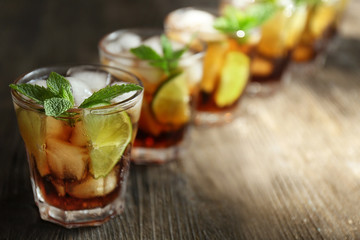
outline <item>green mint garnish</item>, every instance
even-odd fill
[[[298,5],[304,5],[313,6],[317,5],[321,3],[321,0],[294,0],[295,4]]]
[[[38,104],[43,105],[46,115],[54,117],[69,117],[74,115],[74,113],[67,113],[68,110],[74,107],[74,98],[71,89],[71,84],[66,78],[54,72],[51,72],[46,82],[47,86],[46,88],[41,86],[26,83],[20,84],[9,84],[11,88],[28,97]],[[140,90],[143,88],[134,84],[125,84],[119,85],[108,86],[94,93],[88,98],[83,101],[79,108],[89,108],[99,106],[108,105],[112,99],[122,94],[127,92]]]
[[[33,100],[37,103],[44,106],[45,114],[49,116],[58,117],[69,109],[73,107],[74,103],[74,99],[71,90],[71,86],[69,81],[62,76],[54,72],[52,72],[46,82],[47,84],[47,88],[36,85],[28,84],[20,84],[16,85],[11,83],[10,87]]]
[[[34,101],[38,104],[43,105],[45,100],[51,98],[56,96],[50,91],[46,88],[41,86],[29,84],[20,84],[14,85],[16,84],[10,84],[10,87],[15,90],[24,95],[28,97]]]
[[[59,117],[62,114],[74,106],[73,105],[68,99],[53,97],[55,98],[50,98],[45,100],[43,105],[45,110],[45,114],[49,116],[55,117]]]
[[[139,86],[134,84],[123,84],[121,85],[116,85],[108,86],[92,94],[89,98],[85,99],[81,105],[80,104],[79,108],[89,108],[97,106],[109,105],[111,100],[116,97],[124,93],[140,90],[143,88]]]
[[[54,72],[52,72],[49,77],[47,81],[47,85],[51,92],[53,92],[57,97],[68,100],[73,106],[74,103],[74,98],[72,94],[70,82],[65,78],[59,74]]]
[[[217,18],[214,24],[214,28],[223,32],[233,34],[239,30],[246,31],[250,30],[259,26],[263,23],[270,18],[277,8],[275,4],[271,2],[267,2],[265,3],[261,3],[250,6],[245,10],[239,10],[232,6],[227,6],[222,17]]]
[[[183,54],[183,53],[187,51],[187,47],[174,51],[171,44],[169,40],[165,35],[161,35],[161,45],[163,53],[163,56],[161,56],[154,50],[151,47],[144,45],[134,48],[130,50],[134,55],[140,59],[149,61],[149,64],[155,67],[162,69],[166,75],[169,75],[177,69],[179,60]]]

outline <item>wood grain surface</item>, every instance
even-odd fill
[[[245,96],[241,105],[239,117],[229,124],[213,127],[203,127],[195,126],[192,130],[188,150],[181,159],[159,166],[132,166],[126,196],[125,212],[99,227],[73,229],[69,230],[41,220],[33,200],[24,147],[19,134],[7,85],[17,76],[36,67],[56,62],[56,57],[47,52],[54,42],[29,36],[29,41],[10,42],[16,35],[11,27],[5,28],[0,52],[2,81],[0,106],[2,114],[0,129],[0,239],[207,239],[360,239],[360,27],[360,0],[351,0],[342,25],[340,35],[327,55],[324,64],[314,63],[310,65],[292,65],[285,77],[282,87],[273,95],[265,98]],[[94,26],[96,36],[87,42],[83,48],[70,48],[76,52],[60,54],[61,50],[53,50],[60,55],[57,63],[82,61],[86,58],[96,61],[96,39],[103,33],[100,26]],[[158,25],[167,11],[188,3],[175,1],[171,4],[159,0],[152,3],[161,7],[153,25]],[[60,5],[54,1],[45,2],[33,1],[36,6],[42,6],[42,10],[32,9],[38,14],[50,8],[55,9]],[[22,8],[12,5],[23,1],[4,1],[0,5],[14,11]],[[123,1],[124,5],[135,11],[134,3],[137,7],[146,1]],[[12,18],[9,13],[2,17],[2,26],[9,24],[13,27],[26,25],[5,22]],[[86,18],[77,22],[77,27],[84,27],[91,14],[79,13]],[[43,22],[37,33],[44,37],[48,29]],[[114,1],[104,1],[101,6],[109,11],[111,4],[119,4]],[[130,23],[146,26],[146,20],[137,19]],[[107,27],[109,31],[123,25],[114,24]],[[74,32],[76,42],[83,38]],[[34,48],[27,53],[24,44]],[[98,24],[111,22],[107,17]],[[90,29],[80,30],[90,36]],[[98,6],[96,1],[90,1],[92,7]],[[10,49],[14,55],[8,58]],[[97,20],[105,15],[96,15]],[[42,21],[52,17],[41,17]],[[82,7],[78,2],[77,9]],[[20,13],[28,12],[23,9]]]

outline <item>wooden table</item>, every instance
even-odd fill
[[[41,220],[33,200],[24,147],[18,131],[7,85],[17,76],[47,62],[57,63],[70,59],[80,61],[87,57],[92,60],[96,58],[96,49],[86,53],[90,46],[86,45],[68,56],[64,53],[57,62],[55,56],[45,53],[52,43],[36,42],[37,38],[29,36],[30,43],[23,39],[23,46],[18,40],[11,45],[11,37],[7,36],[3,42],[8,41],[8,48],[19,47],[21,52],[13,48],[14,58],[7,58],[9,50],[1,50],[2,65],[0,69],[2,74],[1,103],[2,115],[0,127],[0,239],[299,239],[360,239],[360,33],[360,0],[351,0],[337,47],[328,54],[325,66],[292,66],[281,89],[275,94],[266,98],[245,97],[242,103],[240,117],[229,124],[216,127],[195,127],[191,133],[192,140],[189,149],[182,159],[160,166],[132,166],[126,196],[126,207],[124,213],[99,227],[74,229],[69,230]],[[57,5],[51,1],[43,9],[48,9]],[[15,39],[13,30],[9,28],[4,30]],[[34,63],[27,54],[26,49],[33,55]],[[95,26],[99,36],[104,33]],[[74,33],[77,42],[82,38]],[[169,10],[171,6],[165,5],[164,9]],[[38,35],[45,36],[39,29]],[[111,3],[106,1],[106,7]]]

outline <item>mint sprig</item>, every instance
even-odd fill
[[[45,114],[49,116],[58,117],[69,109],[73,107],[74,103],[74,99],[71,90],[71,85],[69,81],[58,73],[51,72],[47,81],[47,88],[36,85],[28,84],[20,84],[16,85],[14,84],[10,84],[10,87],[33,100],[37,103],[44,106]]]
[[[223,16],[216,19],[214,23],[214,28],[225,33],[232,34],[240,30],[244,31],[248,31],[259,26],[271,17],[274,12],[276,11],[277,7],[274,3],[270,2],[261,3],[250,6],[245,10],[241,10],[237,9],[233,6],[228,6],[225,8]]]
[[[66,117],[74,115],[66,111],[74,107],[74,99],[70,82],[66,78],[55,72],[51,72],[46,82],[47,83],[47,87],[25,83],[21,84],[11,84],[8,86],[31,99],[38,104],[44,106],[44,110],[46,115],[54,117]],[[82,104],[80,104],[79,108],[91,108],[97,106],[110,104],[112,99],[122,94],[127,92],[140,90],[143,88],[134,84],[125,84],[121,85],[108,86],[94,93],[88,98],[84,100]]]
[[[145,45],[141,45],[138,47],[130,49],[131,53],[132,53],[137,57],[142,60],[147,60],[151,66],[157,67],[163,70],[167,76],[172,73],[177,69],[179,60],[183,54],[187,51],[188,47],[183,48],[178,50],[173,50],[170,40],[164,35],[161,35],[161,45],[163,53],[163,56],[161,56],[154,50],[150,47]]]
[[[73,106],[74,103],[74,98],[72,94],[70,82],[65,78],[59,74],[54,72],[51,72],[47,81],[47,85],[51,92],[55,94],[59,98],[68,100]]]

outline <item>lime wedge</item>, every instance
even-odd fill
[[[244,90],[246,86],[249,77],[250,67],[250,61],[249,57],[244,54],[240,52],[229,52],[226,56],[223,68],[221,72],[221,77],[218,88],[215,94],[215,102],[219,107],[223,107],[228,106],[234,103],[240,96]]]
[[[288,47],[288,49],[292,49],[297,43],[300,38],[300,37],[304,30],[306,24],[307,18],[307,8],[304,6],[299,6],[295,11],[293,17],[288,21],[287,26],[286,47]]]
[[[39,172],[41,176],[49,175],[50,171],[46,158],[46,154],[44,150],[45,140],[45,133],[43,125],[45,120],[45,115],[32,111],[26,110],[19,108],[17,111],[17,116],[19,128],[21,134],[26,146],[29,155],[35,158],[36,165]]]
[[[314,15],[313,15],[310,23],[310,27],[311,31],[315,37],[320,37],[326,30],[335,20],[336,14],[334,6],[324,5],[319,5],[316,9]]]
[[[95,178],[104,177],[109,173],[121,158],[132,137],[132,126],[131,121],[128,115],[124,110],[120,112],[106,115],[104,114],[85,114],[84,119],[84,125],[86,132],[90,139],[92,148],[90,152],[91,164],[90,170]]]
[[[170,77],[162,83],[155,93],[151,106],[154,115],[156,120],[160,123],[165,124],[170,124],[174,125],[179,126],[189,121],[190,117],[189,94],[189,90],[187,85],[186,73],[181,73]]]

